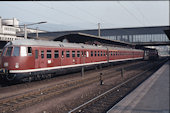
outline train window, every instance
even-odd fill
[[[84,56],[86,56],[86,51],[84,51]]]
[[[28,47],[28,56],[32,56],[32,48],[30,47]]]
[[[38,59],[38,50],[35,50],[35,59]]]
[[[81,55],[83,56],[83,51],[81,51]]]
[[[62,51],[62,57],[64,57],[64,51]]]
[[[20,50],[21,48],[20,53],[20,55],[23,56],[27,56],[27,48],[23,46],[21,46]]]
[[[89,52],[87,50],[86,55],[86,57],[89,57]]]
[[[95,52],[95,57],[97,54],[95,50]]]
[[[6,54],[6,56],[11,56],[12,51],[12,47],[8,47]]]
[[[59,52],[60,51],[56,50],[54,52],[54,58],[58,58],[59,56]]]
[[[41,53],[41,58],[44,58],[44,50],[42,50]]]
[[[19,56],[20,51],[20,47],[14,47],[13,55],[11,56]]]
[[[51,58],[51,50],[47,50],[47,58]]]
[[[102,50],[101,52],[101,57],[102,55]]]
[[[113,52],[111,52],[111,57],[113,54]]]
[[[75,57],[75,51],[72,51],[72,57]]]
[[[66,51],[66,57],[70,57],[70,51]]]
[[[104,55],[105,57],[105,53],[104,51]]]
[[[77,57],[80,57],[80,51],[77,51]]]
[[[100,56],[99,50],[98,52],[98,56]]]
[[[93,51],[91,51],[91,56],[93,56]]]

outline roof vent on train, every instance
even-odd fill
[[[60,47],[64,47],[64,45],[63,44],[59,44]]]

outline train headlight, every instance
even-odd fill
[[[8,67],[8,62],[4,62],[4,67]]]
[[[16,63],[15,66],[15,68],[19,68],[19,63]]]

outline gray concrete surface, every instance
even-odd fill
[[[170,62],[167,62],[156,72],[148,79],[143,83],[139,86],[131,93],[123,99],[119,103],[112,107],[113,108],[106,113],[170,113],[170,106],[169,102],[170,102],[169,98],[170,82],[169,78],[170,74],[169,69],[170,71],[170,66],[169,64]]]

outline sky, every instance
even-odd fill
[[[21,24],[22,23],[33,23],[43,21],[47,21],[47,24],[54,25],[59,25],[72,28],[75,29],[96,29],[99,22],[101,24],[101,28],[118,28],[133,27],[156,26],[160,26],[169,25],[169,1],[51,1],[44,1],[46,2],[40,1],[21,1],[23,2],[17,1],[13,2],[9,1],[8,2],[2,1],[0,3],[0,16],[4,19],[10,19],[14,17],[18,18]]]

